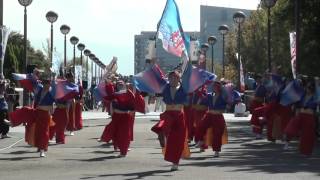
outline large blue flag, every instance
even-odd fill
[[[188,58],[188,56],[187,49],[189,40],[185,36],[181,25],[179,11],[176,2],[173,0],[167,0],[167,2],[158,26],[158,30],[157,37],[162,40],[163,48],[168,52],[179,57],[183,57]]]

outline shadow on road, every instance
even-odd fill
[[[298,143],[294,142],[290,145],[290,149],[286,151],[282,151],[283,144],[277,144],[269,142],[265,140],[254,140],[253,137],[249,137],[248,133],[239,127],[240,128],[231,128],[229,131],[229,146],[232,147],[225,146],[221,153],[221,158],[190,158],[190,160],[207,160],[199,162],[195,161],[182,164],[181,166],[193,166],[206,167],[210,166],[215,167],[232,167],[234,172],[264,172],[272,174],[277,173],[285,173],[308,172],[313,173],[320,176],[320,152],[318,143],[315,148],[312,157],[307,157],[299,154],[298,149]],[[231,126],[247,126],[243,123],[238,123]],[[239,146],[234,147],[234,144],[241,144]]]
[[[39,157],[14,157],[12,158],[0,158],[0,161],[18,161],[30,159],[39,159]]]
[[[79,178],[82,179],[91,179],[107,177],[120,176],[127,177],[129,177],[124,180],[129,180],[144,179],[148,179],[148,177],[154,176],[158,176],[169,177],[173,175],[169,174],[165,174],[172,172],[168,170],[154,170],[152,171],[137,172],[133,173],[126,173],[120,174],[122,173],[114,174],[107,174],[94,176],[90,176]]]

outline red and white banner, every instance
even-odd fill
[[[294,79],[296,79],[296,32],[290,32],[289,35],[290,39],[290,43],[291,59],[291,64],[293,76]]]

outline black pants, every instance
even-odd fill
[[[0,134],[5,135],[9,132],[9,125],[7,125],[4,121],[4,119],[8,119],[8,111],[6,110],[0,110]]]

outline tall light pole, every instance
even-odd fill
[[[83,50],[85,49],[85,45],[83,43],[79,43],[77,46],[78,49],[81,53],[80,60],[80,64],[82,67],[83,63]]]
[[[27,73],[28,70],[27,69],[29,62],[28,64],[27,53],[27,9],[26,7],[30,5],[32,2],[32,0],[19,0],[17,1],[21,4],[20,5],[24,6],[24,52],[23,56],[24,68],[25,73]],[[27,91],[24,91],[23,96],[23,105],[29,105],[29,97]]]
[[[57,21],[58,17],[58,14],[52,11],[49,11],[48,13],[47,11],[46,18],[48,21],[49,22],[51,23],[51,34],[50,43],[51,41],[50,48],[50,59],[51,65],[52,67],[53,55],[53,23]]]
[[[91,60],[91,83],[93,83],[93,62],[95,58],[95,55],[91,53],[89,56],[89,57]],[[92,84],[91,85],[92,87]]]
[[[214,73],[214,46],[217,40],[218,39],[214,36],[210,36],[208,39],[208,44],[212,45],[211,46],[211,57],[212,61],[211,66],[211,72]]]
[[[206,54],[209,48],[209,45],[206,43],[202,44],[201,45],[201,53],[203,54],[204,58],[204,70],[206,70],[206,62],[207,58]]]
[[[240,47],[241,47],[240,41],[241,31],[241,25],[244,21],[246,17],[246,15],[241,11],[237,11],[233,16],[234,23],[235,22],[238,26],[238,38],[237,36],[238,42],[237,48],[238,54],[238,83],[237,81],[238,85],[238,90],[242,89],[241,88],[240,70],[240,65],[241,51]]]
[[[268,69],[270,73],[271,71],[271,29],[270,14],[271,8],[275,5],[276,1],[277,0],[263,0],[263,4],[266,8],[267,6],[267,20],[268,32],[267,43],[268,59]]]
[[[73,72],[75,75],[75,66],[76,62],[74,61],[76,61],[75,52],[75,46],[79,41],[79,39],[77,37],[73,36],[70,38],[70,41],[73,46]]]
[[[64,36],[64,73],[66,73],[67,61],[67,59],[66,50],[67,52],[66,48],[67,50],[66,45],[66,36],[70,31],[70,27],[67,25],[61,25],[60,30],[61,32]]]
[[[84,55],[87,57],[86,62],[86,79],[88,83],[89,78],[88,77],[88,67],[89,61],[88,63],[89,57],[89,56],[91,53],[91,51],[87,49],[84,50]]]
[[[223,44],[222,49],[222,64],[223,68],[222,72],[222,76],[225,77],[225,36],[228,32],[229,31],[229,27],[226,25],[220,25],[218,29],[220,33],[222,36],[222,40]]]

